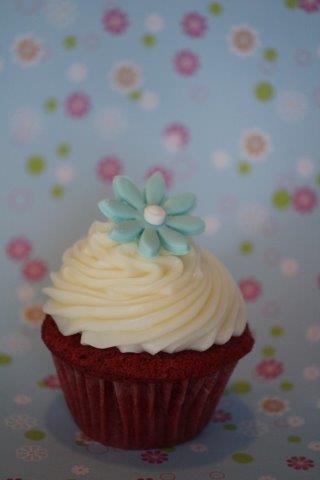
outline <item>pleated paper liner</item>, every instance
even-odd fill
[[[146,352],[136,353],[121,353],[117,348],[99,349],[80,343],[80,334],[65,336],[61,334],[52,318],[47,316],[42,326],[42,338],[52,354],[67,404],[74,419],[82,431],[92,439],[107,445],[125,449],[142,449],[168,447],[187,441],[197,435],[209,421],[237,362],[252,349],[254,341],[248,327],[240,337],[232,337],[225,345],[215,345],[203,352],[188,350],[172,354],[163,352],[153,355]]]
[[[160,381],[156,382],[111,381],[86,375],[54,356],[54,360],[66,401],[72,415],[81,430],[92,439],[106,445],[124,449],[140,449],[168,447],[184,442],[196,436],[208,423],[220,398],[226,384],[236,364],[228,364],[212,375],[196,379],[189,379],[173,382]]]

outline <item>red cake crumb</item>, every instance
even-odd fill
[[[154,355],[145,352],[139,353],[122,353],[115,347],[104,349],[100,349],[80,343],[80,334],[65,336],[60,333],[52,317],[47,315],[42,327],[42,336],[43,340],[54,356],[78,369],[81,373],[109,380],[129,380],[146,381],[155,380],[171,381],[208,376],[224,365],[235,363],[252,349],[254,341],[248,326],[240,337],[233,337],[223,345],[214,345],[204,352],[187,350],[172,354],[164,352],[160,352]]]

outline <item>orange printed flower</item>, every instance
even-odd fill
[[[244,25],[240,25],[242,26],[233,27],[230,34],[228,39],[230,48],[232,52],[238,55],[243,56],[248,56],[253,54],[257,47],[259,43],[258,39],[258,35],[256,31],[249,27]]]
[[[124,61],[114,65],[111,71],[110,78],[111,83],[113,88],[123,93],[129,93],[135,90],[140,86],[141,80],[141,72],[139,67],[131,62]]]
[[[254,161],[259,161],[263,160],[265,156],[269,153],[270,149],[270,143],[269,136],[263,132],[257,129],[245,132],[241,140],[241,149],[244,156]]]
[[[23,321],[32,326],[40,326],[42,323],[45,317],[45,313],[43,312],[43,308],[41,304],[35,304],[28,307],[23,310]]]
[[[289,410],[289,402],[278,397],[272,396],[267,396],[262,399],[259,403],[259,411],[263,411],[262,412],[272,416],[279,416]]]
[[[25,34],[27,35],[20,36],[15,39],[12,46],[12,51],[15,57],[15,59],[20,65],[25,67],[34,66],[39,63],[39,62],[43,56],[44,52],[43,46],[42,42],[35,37],[31,34]]]

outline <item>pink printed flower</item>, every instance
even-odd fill
[[[61,388],[61,385],[59,379],[57,375],[51,374],[46,377],[40,382],[42,387],[43,386],[52,389],[56,389]]]
[[[96,170],[98,176],[100,180],[101,180],[105,183],[111,183],[116,175],[120,175],[123,171],[122,163],[119,158],[113,155],[111,155],[103,158],[98,162]]]
[[[168,169],[165,167],[161,165],[157,165],[152,167],[146,170],[145,177],[148,178],[156,172],[160,172],[163,175],[167,188],[171,188],[173,181],[173,174],[172,170]]]
[[[31,243],[26,237],[20,237],[12,238],[8,243],[6,247],[6,253],[9,258],[14,261],[19,261],[24,260],[27,258],[30,253],[32,248]]]
[[[165,144],[168,150],[173,152],[177,152],[183,148],[189,143],[190,139],[190,134],[188,129],[183,124],[177,123],[173,123],[166,126],[163,135],[165,140]]]
[[[320,6],[320,0],[300,0],[299,3],[299,8],[304,10],[309,13],[312,13],[319,10]]]
[[[283,364],[280,362],[274,359],[267,359],[269,360],[264,360],[259,363],[255,368],[255,373],[259,376],[265,379],[274,379],[276,378],[283,373]]]
[[[191,37],[196,38],[202,37],[205,33],[207,29],[207,21],[206,17],[202,15],[197,12],[190,12],[184,16],[181,23],[183,31],[185,34]]]
[[[47,267],[45,263],[41,260],[39,259],[34,259],[26,262],[23,267],[22,272],[23,275],[25,279],[31,282],[36,282],[40,281],[44,278],[47,273]]]
[[[163,462],[168,460],[168,456],[165,452],[158,450],[148,450],[141,453],[141,457],[143,461],[153,464],[158,464],[163,463]]]
[[[113,35],[120,35],[124,33],[127,29],[129,25],[129,22],[127,14],[119,8],[114,8],[106,11],[103,16],[102,21],[105,30]]]
[[[65,101],[65,108],[67,115],[73,118],[81,118],[85,116],[89,111],[91,107],[90,97],[86,94],[81,92],[75,92],[67,97]]]
[[[212,417],[211,421],[215,423],[223,423],[227,421],[230,421],[232,417],[231,413],[227,412],[223,410],[219,410],[215,411]]]
[[[253,278],[248,278],[246,279],[242,279],[239,283],[239,287],[243,296],[244,300],[248,302],[255,302],[262,292],[262,286],[260,282]]]
[[[292,202],[294,209],[301,213],[311,213],[318,203],[318,199],[316,193],[311,188],[307,187],[303,187],[297,189],[294,193]]]
[[[287,465],[291,468],[295,469],[296,470],[309,470],[309,469],[314,467],[314,461],[303,456],[292,456],[286,460]]]
[[[190,76],[196,73],[200,66],[199,56],[191,51],[184,49],[186,50],[181,50],[177,52],[173,59],[173,63],[175,71],[179,74],[185,76]]]

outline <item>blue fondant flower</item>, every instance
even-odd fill
[[[114,222],[114,226],[109,235],[111,239],[119,243],[126,243],[137,240],[140,253],[146,257],[151,258],[157,255],[161,246],[176,255],[184,255],[191,249],[187,236],[201,233],[204,229],[204,222],[199,218],[187,214],[195,207],[196,199],[195,194],[187,193],[171,197],[165,196],[165,182],[161,173],[157,172],[147,180],[143,193],[134,185],[130,179],[124,176],[115,176],[113,184],[116,199],[100,201],[99,206],[102,213]]]

